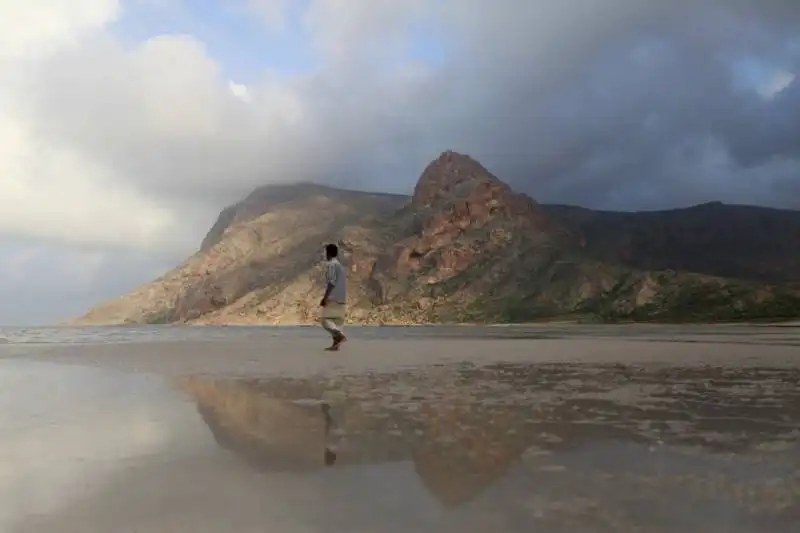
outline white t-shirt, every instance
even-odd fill
[[[329,300],[338,303],[345,304],[347,294],[345,269],[338,260],[335,258],[328,262],[326,269],[325,280],[326,284],[332,284],[333,288],[329,296]]]

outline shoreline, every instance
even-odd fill
[[[800,367],[800,331],[782,328],[758,328],[750,331],[721,328],[717,331],[685,332],[660,332],[657,327],[643,335],[630,335],[623,331],[614,335],[592,334],[591,330],[578,334],[560,334],[554,337],[510,338],[425,338],[381,339],[352,337],[340,352],[332,353],[323,350],[329,343],[324,333],[308,337],[270,336],[256,339],[155,341],[136,343],[71,345],[41,345],[18,355],[11,354],[6,357],[44,362],[108,368],[132,372],[175,377],[195,375],[258,377],[282,375],[303,376],[372,372],[383,373],[412,368],[463,365],[478,367],[501,364],[627,365],[701,367]]]
[[[650,321],[582,322],[578,320],[547,320],[531,322],[498,322],[476,323],[460,322],[456,323],[440,322],[412,323],[387,323],[357,322],[347,323],[348,327],[491,327],[495,328],[506,327],[565,326],[597,327],[610,326],[705,326],[709,327],[726,326],[733,326],[754,327],[758,326],[779,327],[800,327],[800,318],[783,320],[743,321],[688,321],[684,322]],[[318,323],[312,322],[259,323],[255,322],[229,322],[211,323],[199,321],[185,322],[176,322],[160,324],[113,322],[91,322],[67,321],[51,325],[29,326],[24,327],[146,327],[179,327],[183,326],[206,327],[318,327]]]

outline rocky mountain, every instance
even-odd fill
[[[349,274],[350,320],[368,323],[402,323],[484,321],[525,321],[558,316],[572,316],[603,320],[715,320],[793,317],[800,315],[800,271],[800,212],[714,205],[657,213],[610,213],[565,206],[545,206],[513,190],[471,157],[448,150],[426,167],[410,197],[342,190],[311,184],[263,187],[222,213],[197,252],[181,266],[128,295],[92,309],[78,323],[307,323],[317,316],[321,287],[320,272],[322,248],[326,242],[339,242]]]

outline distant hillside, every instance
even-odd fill
[[[262,187],[238,204],[224,210],[195,255],[179,267],[130,294],[92,309],[79,323],[305,323],[316,319],[321,288],[320,265],[323,244],[334,241],[341,245],[349,275],[351,320],[372,323],[392,323],[522,321],[568,316],[592,320],[694,320],[780,319],[800,316],[800,284],[791,282],[800,280],[800,212],[712,204],[664,212],[612,213],[565,206],[546,206],[516,192],[469,156],[447,151],[431,163],[422,174],[411,197],[342,190],[311,184]]]
[[[258,188],[240,202],[224,209],[202,242],[200,250],[206,251],[219,242],[228,228],[248,222],[270,211],[283,207],[290,207],[298,202],[308,201],[317,198],[324,198],[328,201],[345,203],[355,209],[362,208],[369,214],[376,214],[397,209],[407,201],[407,196],[382,193],[371,193],[339,189],[311,183],[299,183],[287,185],[271,185]]]
[[[546,211],[566,226],[584,236],[588,251],[600,260],[648,270],[669,269],[759,281],[776,282],[800,280],[800,212],[751,206],[727,205],[716,202],[680,209],[632,213],[589,210],[585,208],[553,205],[545,207]]]

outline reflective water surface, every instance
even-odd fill
[[[598,325],[558,324],[541,323],[532,325],[507,325],[487,326],[465,325],[367,326],[348,324],[348,334],[354,339],[460,338],[501,339],[537,339],[546,338],[605,337],[646,338],[657,336],[663,341],[687,342],[687,335],[693,337],[689,342],[697,342],[725,334],[724,342],[800,346],[800,324],[772,326],[745,325],[729,326],[695,324],[670,325],[666,324],[653,325],[639,324]],[[319,326],[272,326],[268,325],[242,326],[137,325],[121,326],[39,327],[0,327],[0,344],[7,348],[42,345],[122,344],[156,342],[204,341],[261,341],[277,337],[288,338],[320,337]]]
[[[596,532],[795,532],[800,518],[800,373],[795,369],[678,368],[564,364],[423,367],[392,373],[343,374],[304,378],[218,379],[188,376],[172,381],[147,376],[14,360],[0,364],[0,531],[17,532],[368,532]]]

